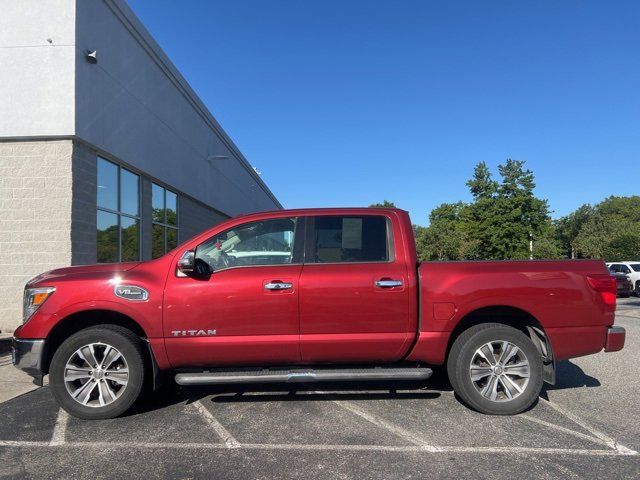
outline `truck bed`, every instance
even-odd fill
[[[418,340],[408,359],[428,361],[433,364],[441,364],[444,360],[451,332],[480,318],[485,321],[493,319],[527,317],[540,327],[550,340],[556,360],[560,360],[598,352],[602,349],[605,329],[614,323],[615,309],[605,303],[601,295],[588,284],[587,276],[592,275],[607,275],[608,271],[603,261],[589,260],[537,261],[477,261],[455,262],[426,262],[418,265],[418,277],[421,302]]]

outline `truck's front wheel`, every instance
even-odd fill
[[[61,407],[74,416],[84,419],[103,419],[116,417],[128,409],[140,395],[144,381],[144,360],[139,338],[126,329],[112,325],[88,328],[78,332],[64,341],[54,354],[49,372],[51,389]]]
[[[529,337],[517,329],[505,325],[492,323],[474,326],[463,332],[455,341],[450,352],[447,365],[449,378],[455,391],[463,401],[473,408],[483,413],[499,415],[508,415],[522,412],[532,405],[539,396],[543,382],[543,365],[541,356]]]

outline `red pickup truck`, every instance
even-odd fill
[[[537,399],[544,381],[554,383],[556,361],[602,351],[622,350],[626,331],[614,325],[617,285],[602,261],[418,262],[409,214],[399,209],[348,208],[286,210],[253,214],[224,221],[154,261],[61,268],[39,275],[25,285],[24,324],[14,332],[14,364],[33,376],[37,384],[48,373],[51,389],[59,404],[72,415],[86,419],[111,418],[129,409],[146,385],[154,389],[168,372],[180,385],[367,380],[426,380],[435,366],[446,366],[452,386],[464,402],[481,413],[512,414],[525,410]]]

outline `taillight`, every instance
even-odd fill
[[[614,276],[606,274],[596,274],[592,275],[587,275],[587,281],[592,289],[599,293],[608,311],[615,311],[616,307],[617,286],[616,279]]]

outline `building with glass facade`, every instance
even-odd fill
[[[144,260],[161,256],[180,242],[226,218],[242,213],[282,208],[280,203],[123,0],[43,0],[36,2],[5,2],[0,20],[0,235],[0,331],[10,331],[21,322],[21,297],[25,281],[39,273],[56,267],[94,263]]]

